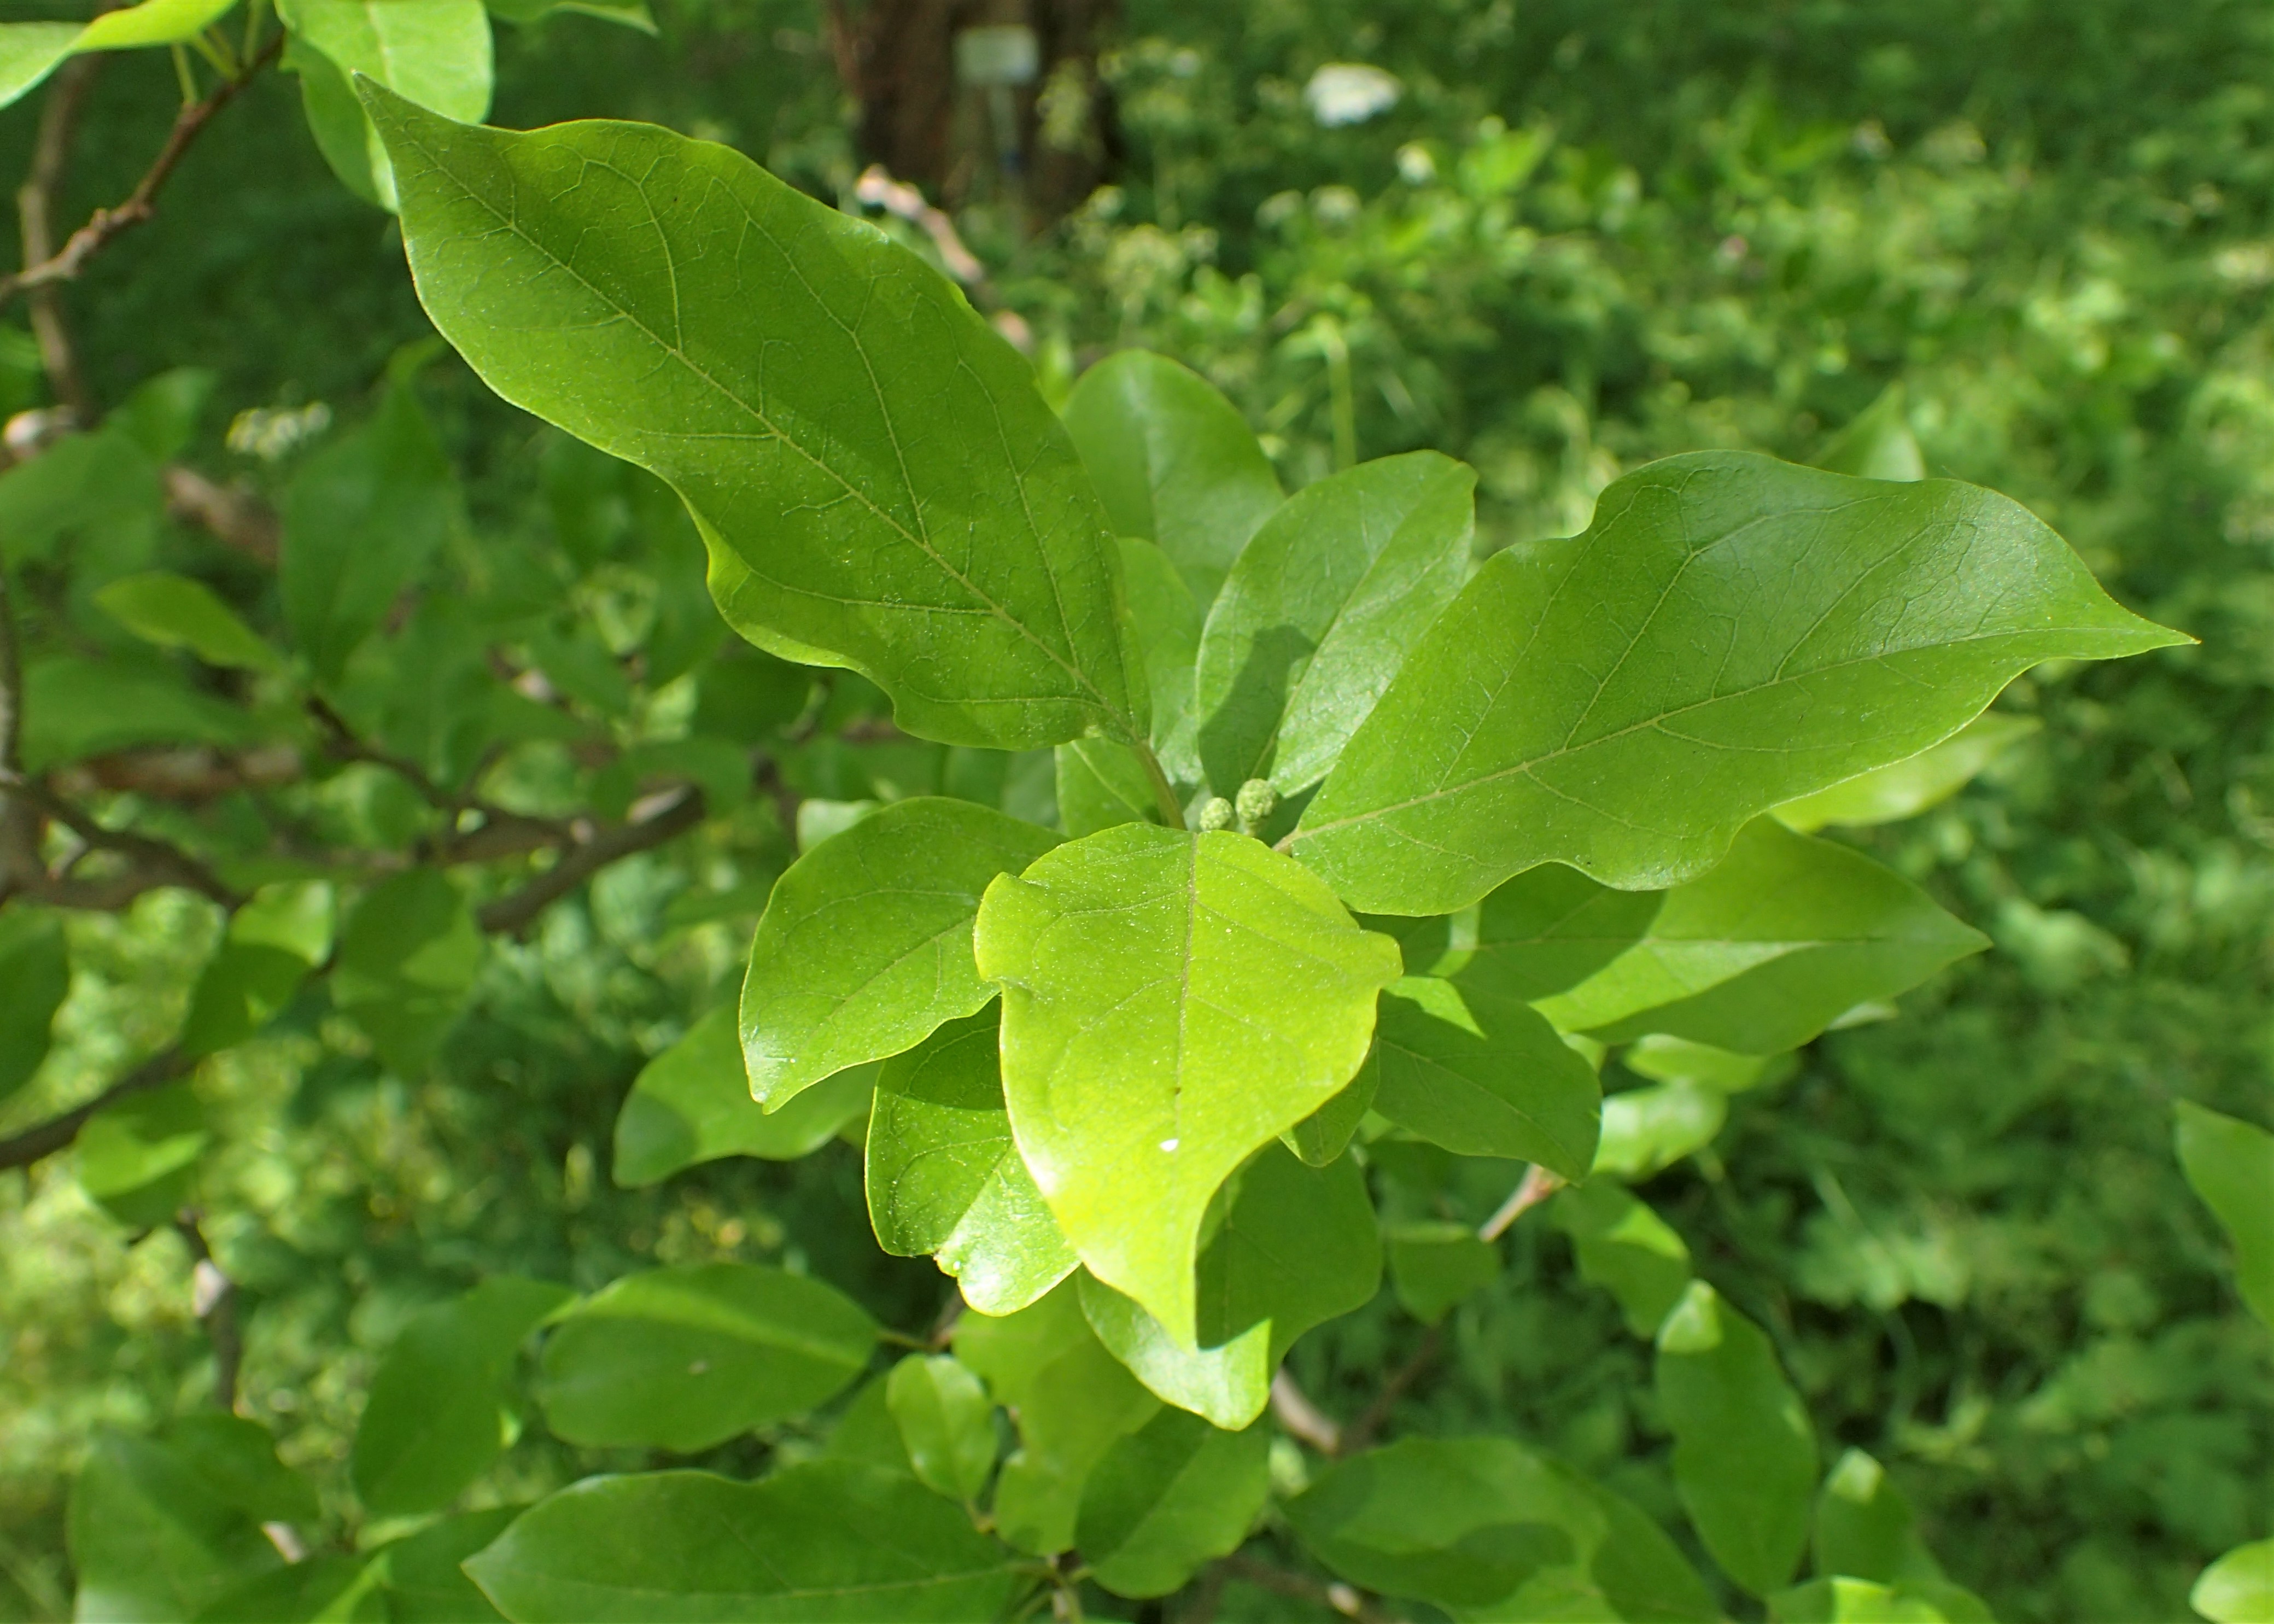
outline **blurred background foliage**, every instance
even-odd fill
[[[1832,1034],[1782,1086],[1737,1096],[1721,1138],[1645,1187],[1718,1288],[1773,1332],[1825,1435],[1887,1462],[1947,1569],[2012,1620],[2175,1619],[2205,1561],[2274,1524],[2274,1348],[2236,1309],[2222,1241],[2172,1159],[2174,1099],[2268,1119],[2274,845],[2274,14],[2259,0],[1761,0],[1126,1],[1089,76],[1051,81],[1036,126],[1108,177],[1053,222],[983,163],[950,170],[946,199],[987,276],[974,296],[1019,318],[1049,387],[1117,344],[1156,346],[1204,371],[1250,415],[1291,488],[1356,459],[1434,446],[1478,466],[1481,546],[1572,532],[1617,472],[1672,451],[1740,445],[1806,461],[1893,385],[1930,469],[2014,493],[2067,534],[2120,598],[2202,644],[2088,672],[2040,671],[2004,701],[2044,723],[1955,801],[1858,838],[1994,936],[1999,947],[1907,1001],[1906,1019]],[[215,1248],[245,1292],[245,1400],[297,1462],[337,1478],[373,1358],[413,1308],[501,1269],[594,1286],[650,1261],[788,1259],[915,1326],[938,1297],[931,1270],[874,1251],[848,1147],[789,1165],[730,1160],[636,1192],[609,1179],[611,1126],[633,1073],[732,986],[764,887],[795,852],[795,810],[933,791],[972,764],[856,725],[881,709],[858,682],[768,697],[766,674],[620,693],[607,657],[651,641],[692,560],[676,515],[494,402],[454,358],[436,357],[417,387],[463,480],[466,515],[432,569],[488,605],[535,591],[576,612],[515,622],[554,688],[666,738],[690,704],[778,741],[783,782],[667,855],[635,856],[493,951],[465,1017],[418,1081],[393,1076],[316,999],[200,1074],[215,1147],[201,1177]],[[109,406],[172,367],[207,369],[183,460],[267,490],[372,414],[390,356],[425,334],[390,222],[332,182],[287,82],[271,79],[209,132],[150,222],[68,294],[90,390]],[[65,1617],[64,1490],[93,1427],[149,1428],[200,1400],[213,1379],[178,1234],[128,1230],[90,1203],[65,1159],[0,1181],[0,1617]],[[561,19],[501,34],[495,123],[633,117],[731,143],[849,208],[864,157],[823,8],[802,0],[664,0],[654,39]],[[1502,1278],[1454,1311],[1443,1354],[1400,1401],[1406,1429],[1502,1428],[1557,1450],[1674,1522],[1644,1355],[1548,1223],[1518,1224]],[[71,923],[76,976],[48,1065],[0,1114],[10,1130],[84,1097],[175,1031],[218,925],[209,904],[170,891]],[[153,54],[109,64],[95,83],[59,219],[124,192],[173,116],[169,69]],[[1385,1297],[1296,1351],[1312,1396],[1352,1414],[1421,1335]],[[1412,1218],[1482,1218],[1517,1169],[1384,1162]],[[395,784],[353,768],[310,792],[309,816],[382,845],[417,823]],[[568,1480],[591,1463],[533,1432],[482,1491],[501,1504]],[[45,399],[29,335],[0,328],[0,410]],[[559,800],[574,766],[532,748],[511,769],[516,805]],[[0,174],[27,162],[37,102],[0,116]],[[1303,1616],[1301,1604],[1234,1586],[1224,1616]]]

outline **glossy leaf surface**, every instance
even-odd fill
[[[1451,976],[1462,985],[1485,988],[1506,996],[1529,1001],[1543,999],[1588,981],[1644,938],[1663,902],[1663,892],[1615,891],[1562,864],[1541,864],[1498,887],[1478,906],[1473,945]]]
[[[350,1477],[365,1507],[374,1515],[408,1515],[443,1508],[504,1449],[503,1387],[522,1342],[543,1320],[573,1298],[566,1289],[537,1281],[501,1275],[491,1277],[464,1294],[420,1311],[409,1320],[379,1365],[353,1444]]]
[[[915,1049],[884,1064],[866,1140],[865,1179],[869,1213],[880,1245],[897,1256],[934,1255],[942,1270],[956,1277],[966,1302],[982,1314],[1011,1314],[1039,1298],[1073,1270],[1078,1262],[1017,1153],[1003,1098],[998,1053],[998,1019],[986,1012],[944,1026]]]
[[[1466,575],[1473,524],[1474,471],[1436,453],[1418,452],[1363,464],[1306,487],[1266,521],[1238,560],[1206,620],[1194,680],[1201,756],[1213,789],[1228,797],[1249,778],[1268,778],[1284,795],[1307,788],[1323,778],[1426,628],[1458,591]]]
[[[1668,891],[1641,940],[1585,981],[1539,1003],[1541,1012],[1559,1026],[1616,1042],[1651,1033],[1668,1034],[1742,1053],[1769,1055],[1796,1048],[1859,1004],[1895,996],[1950,962],[1988,946],[1987,938],[1957,921],[1908,880],[1849,848],[1794,832],[1765,818],[1742,831],[1726,860],[1705,876]]]
[[[1095,1275],[1135,1299],[1184,1347],[1195,1345],[1193,1266],[1201,1219],[1218,1186],[1254,1150],[1308,1116],[1356,1073],[1371,1034],[1374,994],[1399,971],[1395,943],[1361,930],[1316,877],[1254,841],[1226,832],[1196,835],[1128,823],[1064,846],[988,890],[975,936],[981,974],[1004,987],[1004,1088],[1018,1148],[1064,1233]]]
[[[893,803],[806,852],[778,882],[754,941],[741,1002],[741,1035],[750,1093],[770,1109],[847,1067],[901,1053],[947,1020],[975,1014],[995,996],[973,962],[972,929],[983,893],[999,874],[1018,872],[1057,843],[1051,833],[972,802],[929,797]]]
[[[1766,1335],[1702,1282],[1693,1282],[1659,1331],[1655,1382],[1666,1420],[1675,1437],[1673,1468],[1677,1492],[1707,1551],[1735,1582],[1755,1596],[1766,1596],[1789,1583],[1807,1542],[1818,1468],[1813,1429]]]
[[[577,1304],[552,1332],[544,1349],[537,1392],[551,1430],[568,1441],[591,1446],[641,1446],[691,1453],[818,1404],[849,1385],[865,1366],[875,1342],[876,1326],[864,1309],[820,1281],[751,1265],[716,1263],[681,1266],[623,1276]]]
[[[985,1624],[1001,1613],[1018,1583],[1008,1551],[974,1530],[963,1511],[905,1477],[847,1462],[822,1462],[788,1468],[752,1484],[689,1471],[589,1478],[538,1503],[465,1566],[501,1613],[521,1624],[717,1624],[730,1619],[757,1624],[900,1624],[916,1618],[947,1624]]]
[[[1246,543],[1282,500],[1277,478],[1254,436],[1232,405],[1207,381],[1172,359],[1142,350],[1122,350],[1091,366],[1077,381],[1064,412],[1066,425],[1118,534],[1152,540],[1183,575],[1195,600],[1204,607],[1211,601]]]
[[[642,1069],[619,1115],[614,1130],[613,1177],[626,1188],[652,1184],[689,1166],[734,1154],[784,1162],[802,1157],[826,1143],[868,1107],[878,1074],[875,1064],[850,1067],[800,1093],[778,1110],[767,1112],[751,1097],[739,1037],[737,1009],[729,1003],[705,1014],[677,1041]]]
[[[1412,1132],[1458,1154],[1537,1161],[1569,1178],[1585,1177],[1595,1154],[1600,1092],[1593,1070],[1535,1010],[1515,999],[1433,977],[1408,976],[1388,989],[1382,997],[1373,1064],[1380,1074],[1373,1109]]]
[[[1537,862],[1562,861],[1620,889],[1664,888],[1703,873],[1756,814],[1924,749],[1963,726],[2016,673],[2046,658],[2108,658],[2182,641],[2112,604],[2064,543],[2017,502],[1943,480],[1897,485],[1804,470],[1748,454],[1711,451],[1666,458],[1612,484],[1583,536],[1496,553],[1426,635],[1306,813],[1291,846],[1360,909],[1411,914],[1451,912]]]
[[[941,275],[870,226],[798,192],[734,151],[645,125],[579,122],[523,135],[457,124],[366,86],[365,94],[395,165],[414,280],[439,328],[504,398],[668,481],[699,518],[712,553],[712,587],[730,622],[778,655],[861,669],[887,689],[904,728],[941,741],[1017,749],[1096,733],[1141,739],[1147,722],[1142,680],[1119,625],[1114,538],[1070,440],[1035,390],[1030,368]]]
[[[1076,1542],[1097,1583],[1118,1595],[1134,1598],[1163,1597],[1184,1585],[1204,1563],[1238,1549],[1263,1508],[1269,1487],[1269,1432],[1261,1425],[1230,1432],[1182,1410],[1164,1410],[1139,1430],[1118,1440],[1100,1460],[1082,1488]]]

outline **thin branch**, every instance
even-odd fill
[[[160,153],[127,198],[114,207],[100,208],[56,251],[26,265],[23,271],[0,279],[0,304],[19,293],[76,279],[89,260],[118,236],[154,215],[156,197],[206,125],[265,67],[277,59],[285,38],[281,32],[270,39],[239,75],[223,82],[206,97],[181,109]]]
[[[1322,1582],[1235,1553],[1222,1560],[1221,1568],[1228,1576],[1286,1596],[1324,1605],[1345,1617],[1371,1621],[1383,1618],[1352,1585],[1338,1582]]]
[[[194,891],[232,910],[244,899],[200,861],[169,843],[143,835],[105,828],[79,808],[12,769],[0,769],[0,785],[11,797],[72,831],[90,848],[109,851],[129,858],[141,873],[123,877],[139,881],[142,891],[172,884]],[[29,876],[19,876],[17,886],[28,893],[37,888]]]
[[[280,558],[281,522],[275,509],[255,493],[237,486],[222,486],[185,465],[173,464],[164,469],[163,482],[169,514],[177,520],[203,528],[226,545],[264,566],[275,568]]]
[[[1523,1214],[1563,1188],[1568,1181],[1540,1164],[1530,1165],[1518,1185],[1499,1209],[1478,1230],[1479,1238],[1487,1243],[1496,1242]]]
[[[169,1049],[148,1059],[126,1076],[80,1106],[0,1142],[0,1170],[28,1166],[70,1146],[87,1122],[102,1110],[126,1099],[162,1087],[186,1073],[194,1063],[177,1049]]]
[[[194,1260],[192,1274],[192,1306],[213,1349],[215,1367],[215,1402],[222,1410],[235,1410],[244,1350],[237,1313],[237,1287],[215,1259],[201,1229],[201,1214],[192,1207],[178,1212],[173,1224],[188,1246]]]
[[[661,805],[626,823],[603,828],[564,853],[560,861],[522,890],[486,904],[476,914],[482,929],[495,934],[519,934],[552,902],[568,893],[600,869],[629,855],[659,846],[700,824],[706,815],[704,799],[700,791],[690,787],[670,793]]]
[[[1365,1448],[1386,1424],[1397,1402],[1436,1359],[1443,1342],[1443,1324],[1442,1320],[1426,1330],[1413,1354],[1387,1379],[1365,1411],[1342,1433],[1344,1451],[1353,1452]]]
[[[72,57],[56,75],[44,103],[31,163],[17,197],[23,260],[27,267],[43,264],[55,255],[51,208],[67,165],[72,134],[101,60],[98,55]],[[42,364],[52,390],[79,426],[89,425],[96,417],[93,399],[78,364],[54,287],[40,285],[30,291],[30,320]]]
[[[1344,1445],[1342,1426],[1310,1400],[1284,1365],[1274,1374],[1269,1389],[1270,1405],[1275,1417],[1290,1434],[1329,1456],[1341,1454]]]

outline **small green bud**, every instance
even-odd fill
[[[1197,820],[1199,829],[1203,832],[1228,830],[1235,820],[1235,811],[1232,803],[1219,796],[1211,798],[1201,807]]]
[[[1276,789],[1268,779],[1253,778],[1245,782],[1237,792],[1235,808],[1242,832],[1254,836],[1276,808],[1278,798]]]

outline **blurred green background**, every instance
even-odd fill
[[[1293,487],[1355,458],[1432,446],[1475,463],[1486,545],[1575,531],[1612,477],[1658,455],[1734,445],[1805,461],[1894,384],[1931,470],[2009,492],[2063,531],[2120,598],[2202,646],[2022,682],[2007,702],[2045,724],[1956,801],[1864,839],[1999,945],[1906,1002],[1904,1020],[1833,1034],[1782,1088],[1738,1097],[1722,1139],[1646,1189],[1719,1288],[1772,1330],[1826,1437],[1887,1462],[1947,1568],[2010,1620],[2175,1620],[2202,1564],[2274,1525],[2274,1345],[2236,1312],[2221,1239],[2172,1162],[2174,1099],[2269,1119],[2274,858],[2274,10],[2260,0],[1124,0],[1088,80],[1037,119],[1086,181],[1056,220],[957,124],[940,181],[999,305],[1023,319],[1047,386],[1120,343],[1157,347],[1203,371],[1242,406]],[[737,967],[749,914],[697,920],[684,864],[629,861],[522,944],[503,944],[432,1077],[409,1086],[286,1031],[216,1065],[202,1085],[224,1131],[206,1184],[250,1310],[246,1398],[300,1464],[339,1460],[376,1350],[418,1304],[508,1267],[590,1287],[652,1260],[792,1258],[909,1320],[933,1296],[932,1271],[876,1254],[862,1211],[857,1154],[840,1146],[802,1164],[713,1163],[655,1191],[619,1192],[606,1174],[610,1127],[629,1077]],[[425,333],[392,222],[334,183],[306,133],[292,81],[270,75],[207,132],[147,224],[68,294],[91,388],[108,405],[170,366],[217,373],[188,461],[263,483],[279,470],[222,443],[237,412],[319,402],[357,421],[390,354]],[[205,1358],[177,1235],[132,1236],[81,1195],[66,1163],[0,1177],[0,1618],[67,1617],[64,1492],[91,1428],[148,1425],[192,1401]],[[564,16],[501,35],[496,124],[639,117],[734,145],[820,196],[848,200],[866,155],[820,6],[796,0],[664,0],[655,39]],[[1449,1359],[1403,1402],[1401,1426],[1511,1429],[1678,1519],[1637,1462],[1664,1452],[1644,1359],[1552,1229],[1520,1224],[1504,1278],[1456,1314]],[[173,1029],[215,927],[211,909],[171,892],[77,922],[65,1042],[0,1131],[79,1099]],[[465,478],[476,534],[527,528],[549,443],[446,357],[424,391]],[[97,80],[59,219],[122,195],[162,139],[177,98],[162,54],[111,62]],[[1306,1342],[1294,1365],[1314,1398],[1357,1410],[1416,1334],[1384,1304]],[[814,754],[793,789],[835,800],[892,793],[921,771],[888,744]],[[1415,1171],[1413,1214],[1481,1218],[1511,1179],[1498,1165]],[[494,1497],[525,1496],[576,1474],[565,1450],[533,1438],[507,1458]],[[708,886],[760,883],[787,853],[778,828],[715,860]],[[0,411],[42,399],[27,336],[0,329]],[[1378,68],[1373,112],[1335,124],[1330,64]],[[37,98],[0,114],[0,177],[23,170]]]

